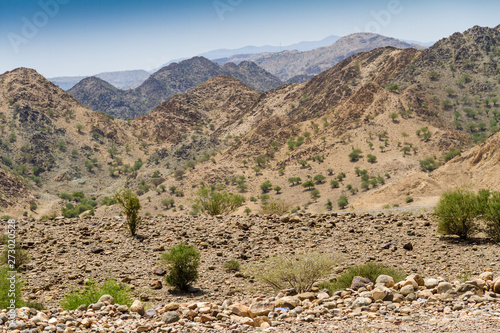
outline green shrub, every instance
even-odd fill
[[[233,259],[230,260],[224,263],[224,267],[226,270],[227,271],[239,271],[240,269],[240,264],[237,260]]]
[[[269,259],[262,263],[258,263],[249,268],[250,273],[255,275],[257,279],[276,290],[280,290],[288,288],[293,288],[299,293],[309,291],[315,282],[329,273],[335,262],[334,258],[330,255],[314,252],[301,255],[280,255]]]
[[[12,218],[8,215],[4,215],[0,217],[0,220],[7,221]]]
[[[472,191],[459,190],[450,191],[443,194],[440,199],[434,210],[436,216],[438,220],[438,232],[447,235],[457,235],[464,240],[479,230],[475,219],[480,213],[479,209],[478,198]]]
[[[447,162],[452,159],[456,156],[460,154],[460,150],[453,148],[451,151],[446,154],[445,154],[444,158],[446,162]]]
[[[166,262],[169,266],[169,273],[166,277],[166,282],[170,285],[176,287],[181,290],[186,290],[189,284],[197,280],[198,276],[198,268],[200,264],[200,252],[195,247],[181,243],[172,247],[166,252],[162,254],[162,260]]]
[[[367,278],[374,283],[379,275],[387,275],[392,276],[396,283],[403,280],[405,278],[405,274],[401,271],[397,269],[387,267],[379,264],[371,263],[366,264],[349,268],[346,272],[342,274],[334,280],[329,282],[325,282],[320,284],[320,288],[325,288],[329,290],[332,294],[336,291],[345,289],[351,287],[352,281],[355,276],[361,276]]]
[[[339,182],[336,180],[331,180],[330,185],[332,188],[338,188],[339,186]]]
[[[69,201],[73,200],[73,196],[72,195],[68,193],[63,192],[59,194],[59,198],[61,198],[61,199]]]
[[[377,161],[377,157],[375,155],[369,154],[368,153],[367,158],[369,163],[375,163]]]
[[[115,194],[112,199],[117,202],[122,208],[122,212],[127,216],[127,222],[132,236],[135,236],[138,223],[139,223],[139,212],[141,208],[140,200],[132,191],[128,190],[124,190]]]
[[[219,215],[224,215],[228,214],[232,212],[242,205],[246,198],[238,194],[229,193],[224,191],[219,191],[214,188],[209,188],[204,186],[197,192],[197,196],[195,199],[195,203],[199,208],[202,212],[212,216]]]
[[[263,193],[267,193],[272,187],[272,186],[271,182],[267,180],[268,181],[266,181],[260,185],[260,187]]]
[[[10,301],[14,298],[14,303],[16,308],[20,308],[24,306],[24,303],[21,299],[21,289],[22,285],[19,274],[14,275],[9,273],[9,269],[6,265],[0,268],[0,309],[7,309],[11,305]],[[14,290],[14,295],[12,295],[11,286],[11,281],[13,282]]]
[[[130,289],[127,285],[120,283],[113,279],[108,279],[103,284],[97,285],[92,279],[82,288],[70,291],[60,303],[62,308],[66,310],[74,310],[83,304],[88,305],[96,303],[103,294],[111,295],[114,299],[116,304],[130,306],[132,302],[130,295]]]
[[[348,204],[348,200],[347,196],[344,195],[339,198],[337,203],[340,209],[344,209]]]
[[[429,158],[422,160],[419,161],[421,169],[426,172],[430,172],[438,168],[438,164],[433,157],[429,157]]]
[[[348,156],[350,160],[351,161],[353,162],[358,161],[361,156],[362,151],[359,149],[354,149]]]
[[[322,184],[326,178],[326,177],[321,174],[315,175],[313,179],[316,184]]]
[[[485,233],[494,241],[500,241],[500,192],[493,192],[488,200],[488,204],[484,211],[484,216],[486,223]]]
[[[406,197],[405,201],[407,202],[405,203],[410,203],[414,201],[413,197],[409,196],[407,197]]]

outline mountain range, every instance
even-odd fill
[[[290,211],[323,212],[341,197],[347,197],[349,209],[378,209],[397,206],[431,207],[444,190],[459,187],[499,189],[498,168],[500,114],[498,110],[500,51],[500,27],[475,27],[440,40],[428,49],[384,47],[354,54],[303,83],[289,84],[261,92],[229,74],[193,77],[188,68],[223,68],[203,58],[193,58],[181,67],[176,64],[150,85],[165,88],[188,89],[158,104],[151,112],[127,121],[90,110],[32,69],[20,68],[0,75],[0,192],[1,213],[16,216],[59,215],[66,202],[61,193],[82,192],[95,202],[94,213],[100,216],[116,216],[120,210],[105,198],[125,187],[135,190],[143,205],[142,215],[198,213],[192,202],[202,184],[216,186],[230,192],[242,194],[247,200],[236,212],[242,214],[245,207],[254,212],[264,210],[271,203],[280,203]],[[245,63],[250,69],[246,71],[233,64],[224,70],[240,74],[262,70],[253,63]],[[183,87],[173,84],[162,86],[162,79],[177,76],[176,81],[187,74]]]
[[[197,57],[168,65],[155,73],[137,88],[125,91],[119,90],[102,80],[94,78],[87,78],[81,81],[68,91],[80,102],[95,111],[100,111],[124,119],[141,115],[151,111],[155,107],[175,94],[185,92],[212,77],[224,74],[230,75],[240,80],[256,90],[265,91],[276,88],[281,85],[282,81],[254,63],[246,60],[241,60],[242,55],[234,57],[237,66],[232,62],[226,62],[219,64],[214,63],[203,57]],[[287,51],[279,53],[253,54],[251,58],[272,71],[283,79],[288,80],[284,83],[302,83],[353,54],[377,48],[383,46],[392,46],[402,48],[409,48],[413,46],[395,39],[373,34],[356,34],[340,39],[330,46],[303,52],[297,51]]]
[[[392,38],[370,33],[357,33],[339,39],[331,45],[307,51],[301,51],[295,50],[276,53],[244,54],[239,54],[226,58],[213,60],[221,65],[228,62],[252,61],[282,80],[286,81],[300,75],[314,76],[331,67],[348,57],[356,53],[369,51],[376,48],[390,46],[401,48],[417,48],[422,49],[423,47],[405,42]]]
[[[106,72],[94,75],[93,76],[101,79],[109,83],[115,87],[121,89],[132,89],[137,87],[143,83],[151,74],[144,70],[131,70],[129,71]],[[68,90],[74,86],[79,82],[88,77],[84,76],[77,76],[73,77],[69,76],[59,77],[50,78],[49,80],[64,90]]]
[[[266,91],[280,86],[283,82],[253,63],[249,62],[243,62],[238,65],[230,63],[221,66],[203,57],[194,57],[194,58],[171,64],[161,69],[152,75],[137,88],[128,90],[120,90],[103,80],[93,77],[84,79],[72,88],[68,92],[81,103],[96,111],[100,111],[121,119],[134,118],[150,111],[160,104],[176,94],[183,93],[203,82],[218,75],[231,75],[253,88],[260,91]]]

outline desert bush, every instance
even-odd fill
[[[0,309],[7,309],[11,305],[10,300],[11,302],[12,297],[10,297],[12,293],[11,288],[11,281],[13,282],[14,298],[14,303],[16,308],[20,308],[24,306],[24,303],[21,298],[21,290],[22,284],[20,278],[20,276],[9,273],[9,269],[6,265],[0,268]]]
[[[413,197],[411,196],[407,196],[405,200],[406,203],[410,203],[414,201]]]
[[[430,172],[438,168],[438,164],[433,157],[429,157],[429,158],[422,160],[419,161],[421,169],[426,172]]]
[[[440,199],[434,210],[436,216],[438,220],[438,232],[447,235],[457,235],[464,240],[473,234],[478,231],[478,225],[475,219],[479,213],[479,207],[477,195],[471,191],[457,189],[459,190],[449,191],[443,194]]]
[[[374,283],[379,275],[387,275],[392,276],[396,283],[403,280],[405,278],[405,274],[401,271],[397,269],[387,267],[379,264],[373,263],[366,263],[368,264],[353,267],[349,268],[346,272],[342,274],[333,281],[325,282],[320,284],[320,288],[325,288],[329,290],[332,294],[336,291],[345,289],[350,288],[352,281],[355,276],[361,276],[367,278]]]
[[[351,161],[353,162],[358,161],[361,156],[362,151],[359,149],[355,149],[350,152],[348,156],[350,160]]]
[[[326,209],[330,211],[333,209],[333,204],[330,199],[327,199],[327,203],[325,205]]]
[[[301,255],[280,255],[269,259],[262,263],[259,263],[249,268],[249,273],[254,274],[258,280],[270,286],[276,290],[280,290],[288,288],[293,288],[299,293],[311,290],[313,284],[323,277],[328,274],[336,261],[331,255],[324,254],[316,252],[312,252]]]
[[[302,186],[305,188],[310,190],[310,189],[314,188],[315,183],[311,180],[307,180],[306,182],[302,183]]]
[[[218,215],[224,215],[228,214],[232,212],[242,205],[245,200],[243,196],[236,194],[229,193],[225,191],[219,191],[214,188],[209,188],[204,186],[197,192],[197,196],[195,199],[195,203],[203,213],[213,216]]]
[[[321,174],[315,175],[313,179],[316,184],[322,184],[326,178],[326,177]]]
[[[263,193],[267,193],[271,188],[272,190],[272,186],[271,182],[267,180],[268,181],[266,181],[260,185],[260,187]]]
[[[230,260],[224,263],[224,266],[225,270],[230,272],[239,271],[240,269],[240,264],[237,260],[233,259]]]
[[[344,209],[348,204],[348,198],[344,195],[339,198],[337,203],[340,209]]]
[[[127,223],[132,236],[136,236],[136,230],[140,220],[139,216],[139,212],[141,208],[140,200],[130,189],[118,192],[113,196],[113,200],[119,204],[122,208],[122,213],[126,215],[127,219]]]
[[[290,205],[283,200],[273,199],[271,200],[266,202],[265,204],[261,205],[261,210],[263,214],[276,214],[281,215],[285,213],[289,210],[290,206]]]
[[[375,163],[377,161],[377,157],[375,155],[369,154],[368,153],[367,158],[369,163]]]
[[[166,277],[166,282],[170,285],[182,290],[186,290],[189,284],[197,280],[198,276],[198,268],[200,264],[200,252],[195,247],[181,243],[172,247],[166,252],[162,253],[162,260],[169,265],[169,273]]]
[[[488,200],[488,203],[484,210],[484,216],[486,224],[485,232],[492,240],[496,241],[500,241],[500,192],[493,192]]]
[[[127,285],[120,283],[113,279],[109,279],[99,286],[92,280],[88,281],[82,288],[73,290],[67,293],[64,298],[60,303],[61,307],[66,310],[74,310],[83,304],[88,305],[96,303],[103,294],[111,295],[114,299],[116,304],[131,306],[132,301],[130,294],[130,289]]]
[[[331,180],[330,182],[330,186],[333,188],[338,188],[339,186],[339,182],[336,180]]]

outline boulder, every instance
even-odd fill
[[[276,300],[275,305],[275,307],[285,308],[289,308],[292,309],[300,305],[301,303],[300,299],[298,297],[294,296],[286,296]]]
[[[248,309],[248,313],[251,318],[253,318],[261,316],[266,316],[271,312],[274,310],[274,304],[270,302],[262,301],[260,302],[256,302],[252,304],[251,305]]]
[[[426,288],[430,289],[434,288],[438,286],[438,280],[434,278],[428,278],[424,280],[424,284]]]
[[[407,296],[412,293],[414,293],[415,289],[414,289],[413,285],[409,284],[411,285],[407,285],[401,288],[400,292],[403,296]]]
[[[367,306],[370,304],[371,304],[371,299],[363,297],[359,297],[352,303],[351,308],[357,308]]]
[[[352,281],[351,285],[351,289],[356,290],[356,291],[361,288],[366,286],[372,282],[368,279],[360,276],[355,276]]]
[[[142,316],[145,312],[144,309],[144,305],[141,301],[137,300],[135,300],[131,306],[130,308],[130,312],[133,312],[137,313]]]
[[[453,290],[453,286],[451,283],[447,282],[442,282],[438,284],[437,289],[437,293],[442,294],[449,292],[449,291]]]
[[[387,275],[379,275],[376,280],[376,284],[381,284],[388,288],[390,288],[394,286],[394,280],[391,276]]]
[[[498,294],[500,294],[500,278],[497,278],[494,283],[493,286],[493,291]]]
[[[175,311],[167,311],[169,312],[165,312],[161,320],[167,324],[177,322],[180,318],[179,314]]]
[[[493,280],[493,273],[488,271],[486,271],[479,275],[479,278],[486,281],[490,281]]]
[[[237,303],[236,304],[230,305],[228,309],[234,314],[241,317],[248,317],[249,315],[248,310],[249,312],[249,308],[243,304]]]
[[[112,305],[116,304],[114,298],[110,295],[106,294],[104,295],[103,295],[99,298],[98,302],[104,303],[107,302]]]

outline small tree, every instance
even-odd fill
[[[82,134],[82,131],[84,127],[82,124],[78,124],[76,125],[76,129],[77,129],[79,134]]]
[[[375,163],[377,161],[377,157],[373,155],[369,154],[368,153],[367,158],[369,163]]]
[[[325,206],[327,210],[331,211],[333,209],[333,205],[330,199],[328,199],[326,204]]]
[[[320,193],[318,189],[313,189],[310,193],[312,199],[316,201],[320,196]]]
[[[166,282],[171,285],[181,290],[186,290],[189,284],[197,280],[198,276],[198,268],[200,264],[200,252],[195,247],[181,243],[171,248],[166,252],[162,254],[162,260],[169,265],[169,273],[166,277]]]
[[[139,212],[141,208],[140,201],[136,194],[134,194],[131,190],[127,189],[117,193],[113,196],[113,200],[119,204],[122,208],[122,213],[124,213],[127,217],[128,226],[132,236],[136,236],[136,229],[139,222]]]
[[[303,187],[310,190],[310,189],[314,188],[314,184],[315,185],[313,181],[312,180],[308,180],[303,183],[302,184]]]
[[[333,188],[338,188],[339,186],[339,182],[336,180],[331,180],[330,182],[330,186]]]
[[[394,112],[390,114],[390,117],[393,122],[395,122],[399,115],[396,113]]]
[[[450,191],[443,194],[440,199],[434,210],[438,220],[438,232],[447,235],[458,235],[460,238],[465,239],[472,235],[479,229],[475,219],[479,212],[479,207],[477,197],[472,191],[460,190]]]
[[[317,174],[319,175],[316,175],[313,179],[316,184],[322,184],[326,178],[326,177],[321,174]]]
[[[195,203],[199,209],[203,212],[211,216],[228,214],[232,212],[238,208],[245,201],[244,197],[238,194],[234,194],[223,191],[219,191],[213,188],[203,187],[197,192],[197,196],[195,200]]]
[[[276,193],[277,194],[279,194],[282,188],[280,186],[276,186],[275,185],[274,190]]]
[[[358,161],[362,152],[360,149],[354,149],[348,156],[352,162]]]
[[[260,187],[263,193],[267,193],[272,187],[272,186],[271,182],[267,180],[268,181],[266,181],[260,185]]]
[[[348,198],[344,195],[339,198],[337,203],[340,209],[344,209],[348,204]]]

